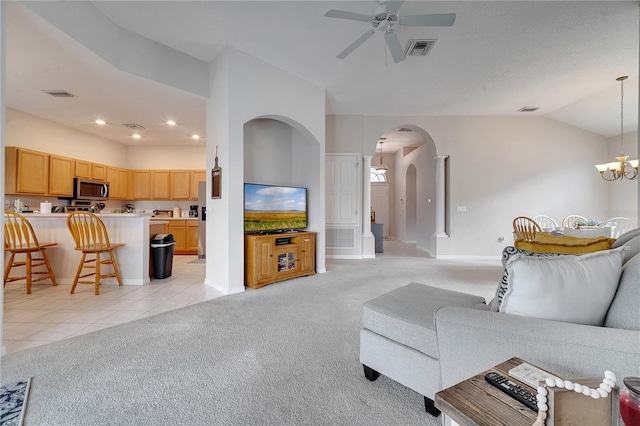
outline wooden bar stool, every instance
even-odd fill
[[[73,294],[78,283],[85,284],[94,284],[95,288],[95,294],[98,295],[99,291],[100,282],[102,278],[114,277],[118,280],[118,285],[122,287],[122,281],[115,257],[113,253],[113,249],[125,245],[120,243],[111,243],[105,226],[99,217],[91,213],[79,211],[68,214],[67,221],[67,225],[72,235],[76,245],[75,250],[82,252],[82,257],[78,267],[70,293]],[[112,265],[113,273],[102,273],[102,265]],[[79,281],[84,278],[94,276],[94,281]],[[102,253],[108,253],[108,258],[101,259]],[[84,269],[89,269],[93,272],[82,274]],[[94,257],[88,259],[87,255],[93,255]]]
[[[39,243],[30,223],[25,217],[20,214],[6,211],[4,215],[4,251],[10,252],[10,257],[5,267],[4,280],[4,285],[10,282],[26,279],[27,294],[31,294],[31,283],[49,279],[55,287],[57,283],[46,252],[47,247],[57,246],[59,244],[54,242]],[[10,277],[10,272],[13,267],[18,267],[21,266],[26,266],[25,276],[18,276]],[[19,261],[15,259],[17,254],[25,254],[25,261]],[[47,271],[34,271],[35,267],[45,266]],[[41,257],[32,257],[36,253],[40,253]],[[38,279],[33,277],[39,275]]]

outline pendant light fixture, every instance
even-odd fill
[[[598,165],[595,166],[600,173],[603,179],[610,181],[621,180],[625,178],[629,180],[637,179],[638,175],[638,160],[628,160],[628,156],[624,155],[623,150],[624,120],[624,82],[629,76],[621,76],[616,79],[616,81],[620,81],[621,87],[621,113],[620,136],[620,156],[616,157],[617,161]]]
[[[380,143],[380,159],[379,163],[376,167],[376,169],[377,173],[381,174],[385,174],[387,170],[387,166],[383,163],[383,157],[382,146],[384,142],[380,140],[379,145]]]

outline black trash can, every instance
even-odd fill
[[[163,279],[171,276],[172,272],[172,265],[175,241],[173,234],[156,234],[151,240],[151,253],[153,264],[154,279]]]

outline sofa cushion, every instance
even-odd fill
[[[620,281],[614,298],[609,308],[604,324],[605,327],[634,330],[640,330],[640,310],[639,306],[640,296],[640,254],[637,254],[625,263]]]
[[[612,248],[616,248],[623,245],[628,241],[637,236],[640,236],[640,228],[636,228],[631,230],[630,230],[618,237],[612,246]]]
[[[506,246],[502,252],[502,258],[503,274],[500,282],[496,290],[495,296],[489,305],[489,310],[493,312],[498,312],[502,297],[503,297],[507,289],[509,280],[509,275],[506,266],[507,262],[516,254],[524,256],[541,257],[551,257],[560,256],[562,255],[557,253],[535,252],[528,251],[512,246]]]
[[[484,303],[484,298],[477,296],[433,287],[418,283],[411,283],[380,296],[365,303],[363,310],[363,326],[367,329],[438,359],[438,347],[435,329],[435,314],[438,309],[444,306],[454,306],[474,308]]]
[[[602,325],[619,283],[622,270],[623,251],[627,248],[621,248],[580,255],[571,255],[552,257],[539,257],[516,254],[510,257],[506,264],[506,269],[508,273],[507,288],[499,304],[499,312],[545,319],[591,325]]]
[[[628,248],[624,253],[623,265],[632,258],[636,256],[640,251],[640,235],[630,239],[624,243],[621,247],[626,247]]]
[[[553,235],[546,233],[537,233],[534,241],[527,241],[518,239],[513,243],[518,248],[534,252],[545,252],[567,254],[577,254],[588,253],[597,251],[610,249],[615,240],[607,237],[581,238],[564,235]]]

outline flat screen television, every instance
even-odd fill
[[[307,189],[302,187],[261,184],[244,183],[244,229],[245,233],[272,232],[281,232],[305,229],[307,225]]]

